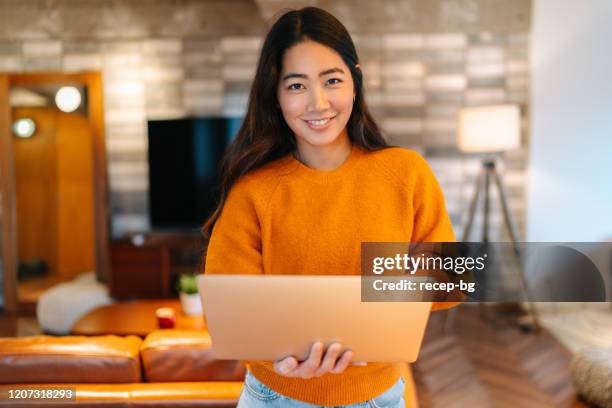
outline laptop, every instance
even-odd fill
[[[212,340],[212,354],[219,359],[254,360],[274,361],[293,355],[301,361],[306,359],[313,341],[321,341],[326,346],[337,341],[354,351],[354,361],[380,362],[414,362],[417,358],[431,309],[431,302],[361,302],[361,276],[247,275],[205,275],[198,276],[198,285],[208,329]]]

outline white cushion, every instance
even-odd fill
[[[60,335],[65,334],[69,334],[72,326],[85,314],[97,307],[112,303],[113,299],[109,296],[107,286],[97,281],[94,272],[88,272],[79,275],[72,281],[55,285],[43,293],[39,299],[37,305],[37,318],[41,327],[45,332]]]

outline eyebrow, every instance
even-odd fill
[[[321,71],[318,76],[320,77],[333,73],[340,73],[344,74],[344,70],[340,68],[336,67]],[[284,81],[291,78],[307,78],[307,75],[302,73],[289,73],[282,77],[283,82]]]

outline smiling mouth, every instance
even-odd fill
[[[326,125],[330,121],[336,117],[334,116],[332,117],[327,118],[312,120],[305,120],[305,122],[312,126],[322,126]]]

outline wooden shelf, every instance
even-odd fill
[[[117,299],[137,299],[170,298],[176,296],[175,285],[179,275],[183,273],[196,273],[200,268],[200,259],[203,247],[203,241],[200,235],[187,233],[152,233],[145,236],[143,242],[128,238],[111,241],[109,245],[110,263],[110,276],[109,283],[111,296]]]

